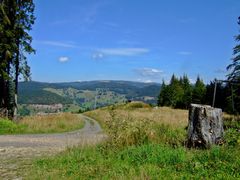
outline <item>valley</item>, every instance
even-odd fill
[[[129,101],[142,101],[156,106],[157,101],[157,97],[160,91],[161,84],[155,83],[145,83],[125,81],[89,81],[85,82],[54,83],[28,82],[21,82],[19,85],[19,115],[31,115],[39,113],[46,113],[69,112],[83,112],[94,109],[115,104],[122,103]]]

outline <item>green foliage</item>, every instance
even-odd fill
[[[18,111],[19,115],[22,116],[27,116],[31,115],[31,111],[28,109],[26,105],[20,108],[18,107],[19,108]]]
[[[15,132],[17,128],[17,125],[11,121],[7,120],[0,119],[0,130],[1,134],[3,134],[11,132]]]
[[[205,100],[206,92],[206,87],[202,80],[201,80],[199,76],[198,75],[194,88],[193,87],[192,98],[192,103],[199,104],[204,104]]]
[[[232,58],[232,62],[229,66],[228,64],[227,70],[231,71],[229,75],[228,73],[228,79],[231,80],[239,81],[240,79],[240,44],[237,44],[233,49],[233,53],[234,57]],[[240,34],[235,37],[236,42],[239,43],[240,41]],[[238,23],[240,26],[240,17],[238,17]]]
[[[239,131],[240,129],[230,128],[225,132],[225,140],[228,146],[240,146],[240,133]]]
[[[170,85],[166,85],[164,81],[163,82],[162,87],[160,93],[158,97],[158,106],[170,106],[176,108],[178,108],[187,109],[192,101],[192,92],[193,90],[187,75],[185,75],[179,79],[173,75],[169,84]]]
[[[49,91],[39,90],[26,90],[24,91],[20,90],[19,93],[20,94],[19,99],[19,104],[48,104],[46,105],[53,104],[59,104],[57,103],[66,104],[70,104],[74,102],[71,99],[63,97],[54,93],[48,92]]]
[[[24,1],[26,0],[5,0],[1,1],[0,8],[0,70],[0,84],[1,88],[0,93],[0,108],[8,111],[9,118],[13,118],[17,106],[17,102],[18,84],[19,75],[23,76],[25,80],[28,80],[30,76],[30,68],[27,63],[26,54],[30,54],[36,51],[31,47],[32,38],[29,34],[35,19],[33,12],[34,12],[34,4],[32,0]]]
[[[145,108],[151,108],[151,106],[145,103],[136,101],[134,102],[133,102],[126,104],[127,105],[123,108],[130,110],[132,109]]]
[[[21,125],[19,125],[9,120],[1,119],[0,120],[0,134],[9,134],[18,133],[22,133],[26,127],[27,126]]]

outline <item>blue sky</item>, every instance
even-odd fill
[[[232,53],[232,49],[236,44],[233,37],[239,33],[239,27],[237,23],[237,19],[240,14],[240,0],[60,0],[56,1],[42,0],[35,0],[36,9],[35,14],[37,18],[31,34],[33,37],[33,46],[36,50],[36,54],[28,57],[32,72],[32,79],[36,81],[53,82],[85,81],[94,80],[125,80],[147,82],[161,82],[164,78],[167,82],[173,73],[179,76],[186,73],[193,82],[199,74],[206,83],[215,78],[223,79],[227,73],[225,70],[227,65],[231,62]]]

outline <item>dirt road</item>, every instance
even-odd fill
[[[103,133],[99,124],[94,120],[90,118],[83,115],[79,115],[84,119],[85,123],[84,128],[76,131],[63,133],[47,134],[38,134],[16,135],[0,135],[0,179],[12,179],[21,177],[21,174],[16,174],[19,172],[19,168],[27,168],[30,164],[30,159],[42,156],[49,155],[53,155],[69,147],[80,146],[93,145],[103,140],[107,136]]]

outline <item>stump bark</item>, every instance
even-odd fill
[[[222,114],[222,110],[218,108],[214,108],[210,106],[205,105],[191,104],[189,112],[188,133],[187,146],[190,148],[209,148],[214,144],[220,144],[223,140],[222,141],[223,135],[223,131],[224,133],[223,127]]]

